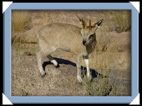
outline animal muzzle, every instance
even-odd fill
[[[82,42],[83,45],[86,45],[86,41],[84,39]]]

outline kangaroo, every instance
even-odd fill
[[[89,54],[95,49],[96,43],[96,31],[101,25],[103,21],[103,19],[92,25],[91,26],[91,21],[89,18],[89,25],[82,19],[77,16],[82,26],[81,28],[70,24],[56,23],[49,24],[45,26],[42,27],[38,32],[39,48],[39,52],[37,52],[37,57],[38,67],[41,74],[41,76],[45,76],[46,73],[45,72],[43,69],[42,65],[41,60],[43,56],[47,56],[47,57],[54,66],[57,67],[59,66],[58,62],[50,55],[58,49],[60,49],[66,51],[72,52],[73,53],[76,60],[77,72],[77,79],[80,83],[81,82],[83,81],[81,75],[81,66],[80,61],[81,57],[83,57],[87,70],[87,78],[91,81],[92,78],[89,67]]]

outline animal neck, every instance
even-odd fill
[[[95,41],[91,44],[86,46],[87,53],[89,54],[94,50],[96,45],[96,41]]]

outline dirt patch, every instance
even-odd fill
[[[110,95],[114,96],[121,95],[126,96],[131,95],[130,88],[130,72],[117,71],[113,71],[109,70],[109,75],[110,76],[106,77],[108,75],[104,73],[102,78],[98,76],[100,74],[96,72],[98,71],[93,70],[92,73],[93,77],[93,81],[90,83],[81,84],[77,81],[76,74],[76,68],[75,63],[66,60],[60,59],[55,59],[59,62],[60,66],[59,68],[56,68],[49,62],[46,58],[42,59],[47,61],[44,62],[45,68],[45,70],[47,74],[44,78],[41,78],[37,65],[36,57],[34,56],[18,56],[20,57],[16,57],[12,58],[12,96],[84,96],[95,95],[102,96],[102,95],[106,96]],[[85,76],[84,79],[85,81]]]
[[[44,78],[41,78],[39,71],[37,67],[36,57],[34,56],[21,56],[12,59],[12,96],[61,96],[59,95],[64,96],[70,95],[71,96],[75,95],[77,96],[81,96],[88,95],[84,87],[79,84],[76,78],[76,67],[69,65],[60,64],[60,68],[56,69],[54,66],[49,64],[46,68],[45,66],[45,70],[47,74]]]

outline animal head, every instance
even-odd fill
[[[89,25],[87,25],[87,23],[82,19],[81,19],[77,16],[80,21],[82,25],[81,32],[83,39],[82,43],[83,43],[84,46],[91,45],[96,39],[96,31],[101,25],[103,21],[103,19],[92,25],[91,26],[91,21],[89,18]]]

